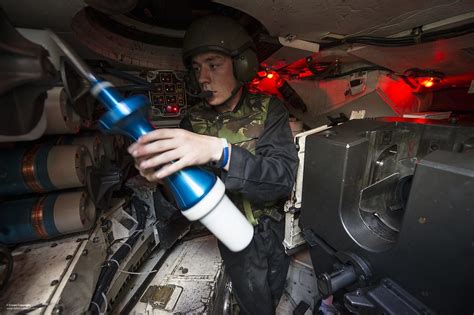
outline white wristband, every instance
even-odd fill
[[[222,154],[219,160],[211,163],[212,166],[220,168],[224,168],[227,164],[229,159],[229,145],[226,139],[224,138],[218,138],[221,140],[222,146],[223,149]]]

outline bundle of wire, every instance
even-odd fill
[[[133,197],[131,202],[135,210],[138,223],[135,230],[120,248],[113,254],[111,258],[107,260],[99,276],[95,291],[88,310],[93,314],[105,314],[107,310],[107,301],[106,294],[112,281],[120,266],[121,262],[125,259],[136,244],[138,240],[141,236],[146,223],[147,211],[148,205],[143,201],[137,197]],[[103,302],[105,302],[104,310],[102,312]]]
[[[474,32],[474,23],[467,24],[447,29],[429,32],[421,32],[412,35],[399,37],[392,37],[358,36],[347,37],[333,42],[320,44],[320,50],[327,49],[346,44],[360,44],[376,46],[391,47],[397,47],[414,45],[434,41],[440,39],[447,39],[468,34]]]

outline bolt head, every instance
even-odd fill
[[[78,275],[77,273],[72,273],[69,278],[69,281],[73,282],[74,281],[77,279]]]

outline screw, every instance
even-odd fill
[[[418,220],[419,223],[421,224],[425,224],[427,222],[427,218],[425,217],[420,217]]]
[[[74,281],[77,279],[78,275],[77,273],[72,273],[69,278],[69,281],[73,282]]]
[[[84,249],[82,253],[82,256],[87,256],[88,254],[88,250],[86,249]]]
[[[53,314],[57,315],[62,314],[63,310],[63,307],[60,305],[55,305],[52,311],[52,315]]]
[[[93,243],[98,243],[99,241],[99,237],[97,236],[93,238]]]

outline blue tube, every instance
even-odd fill
[[[92,86],[91,93],[109,110],[100,120],[100,125],[103,130],[112,133],[124,134],[134,140],[154,129],[152,125],[146,120],[143,111],[149,104],[149,100],[143,95],[138,95],[125,99],[114,89],[110,83],[99,80],[90,70],[88,66],[58,36],[51,32],[50,35],[52,39],[66,56],[75,68]],[[187,210],[199,202],[212,188],[217,180],[214,174],[196,167],[191,167],[180,171],[168,177],[165,182],[169,187],[175,197],[178,207],[182,210]]]
[[[125,99],[111,86],[102,81],[96,81],[92,87],[92,90],[98,90],[97,98],[109,111],[101,117],[100,122],[101,129],[109,133],[115,133],[124,135],[136,141],[136,140],[154,129],[152,125],[146,120],[144,111],[149,105],[149,101],[147,97],[143,95],[135,95]],[[172,193],[180,210],[187,210],[203,199],[216,183],[216,178],[214,174],[197,167],[190,167],[179,171],[169,176],[165,179],[165,183]]]

